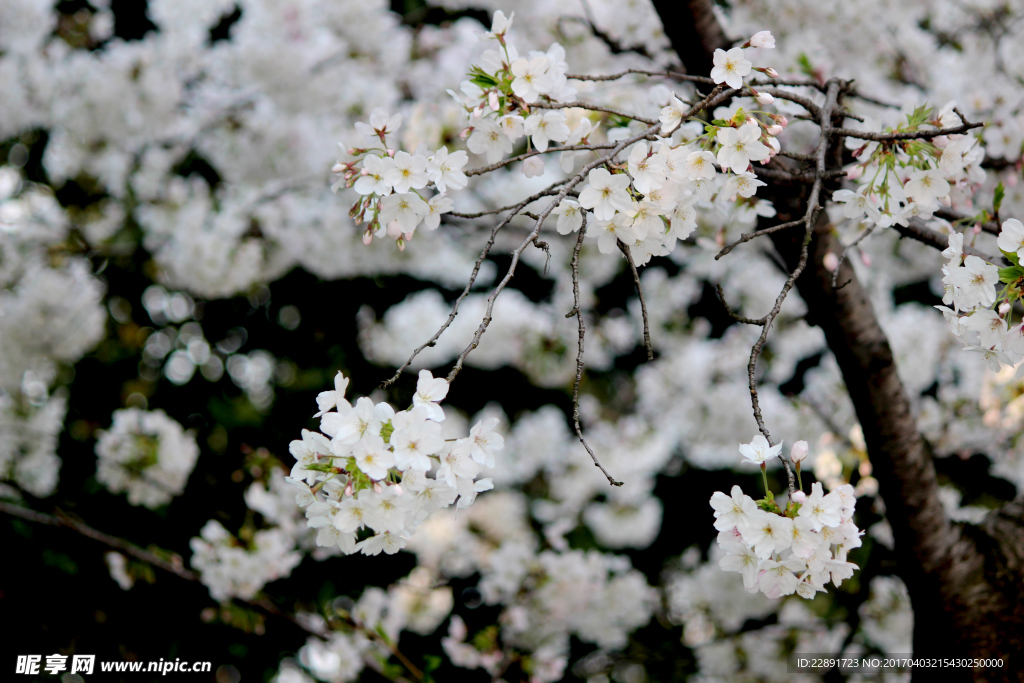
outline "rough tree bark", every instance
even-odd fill
[[[892,351],[865,292],[848,261],[841,267],[836,287],[832,288],[832,274],[822,264],[826,253],[842,254],[842,247],[825,215],[821,214],[810,245],[810,262],[796,285],[808,308],[807,321],[821,327],[841,370],[859,420],[895,540],[899,575],[908,587],[915,616],[914,656],[1003,657],[1005,668],[973,671],[964,669],[916,670],[914,680],[1024,681],[1024,498],[990,514],[979,527],[954,524],[947,517],[940,502],[935,467],[912,413],[908,395],[898,375]],[[713,14],[711,0],[676,2],[653,0],[671,42],[689,74],[709,75],[714,49],[732,45]],[[779,212],[776,221],[787,221],[803,214],[806,186],[775,187],[772,197]],[[791,271],[799,259],[802,230],[795,229],[772,234],[775,247]],[[831,167],[838,168],[842,140],[835,139]]]

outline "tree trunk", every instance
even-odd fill
[[[810,260],[796,287],[808,306],[807,322],[821,327],[840,368],[860,423],[895,540],[899,574],[909,590],[914,614],[914,657],[1003,658],[1004,668],[973,669],[915,669],[915,680],[1024,681],[1024,501],[1018,500],[989,515],[979,527],[954,524],[946,516],[940,501],[935,468],[912,413],[910,401],[900,380],[890,345],[849,262],[841,266],[836,288],[831,287],[832,273],[823,266],[826,253],[842,254],[842,247],[822,212],[809,247]],[[709,75],[714,50],[730,44],[713,13],[711,0],[670,3],[666,0],[653,0],[666,32],[689,74]],[[789,221],[803,214],[806,186],[796,185],[775,188],[772,198],[779,213],[773,223]],[[773,242],[791,271],[798,261],[803,230],[795,228],[772,234]],[[830,166],[838,167],[837,151]]]

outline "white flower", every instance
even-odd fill
[[[755,123],[746,123],[738,129],[730,128],[720,128],[717,135],[718,141],[722,146],[718,153],[717,160],[723,170],[730,168],[737,172],[745,171],[752,160],[757,161],[768,158],[769,154],[768,148],[759,141],[761,130],[759,125]]]
[[[756,192],[757,187],[767,185],[755,177],[753,173],[748,173],[744,172],[731,176],[721,191],[721,195],[725,197],[731,197],[735,195],[745,198],[752,197]]]
[[[714,166],[715,161],[715,157],[710,151],[697,151],[690,153],[687,157],[685,164],[685,169],[690,178],[695,180],[702,179],[710,179],[714,178],[716,174],[716,170]]]
[[[514,115],[507,115],[498,119],[498,125],[502,131],[506,134],[512,142],[524,136],[524,120],[522,116]]]
[[[523,175],[528,178],[541,176],[544,172],[544,161],[538,156],[532,156],[523,161],[522,168]]]
[[[440,435],[441,427],[437,422],[423,422],[423,423],[394,431],[389,442],[394,446],[395,466],[401,471],[411,468],[427,471],[431,468],[431,462],[428,456],[439,452],[444,446],[444,441]]]
[[[393,158],[393,166],[386,172],[385,179],[394,189],[395,193],[407,193],[411,189],[420,189],[425,187],[428,181],[427,158],[420,154],[412,155],[403,151],[398,151]]]
[[[417,390],[413,397],[413,406],[421,406],[426,409],[428,418],[436,422],[444,421],[444,414],[442,409],[437,403],[443,400],[447,395],[450,384],[443,378],[434,378],[429,370],[424,369],[419,372],[417,384]]]
[[[656,154],[648,155],[648,145],[644,142],[638,142],[633,148],[628,158],[628,166],[629,172],[633,179],[633,184],[637,191],[645,195],[653,189],[660,188],[666,180],[667,170],[662,156]]]
[[[576,146],[582,144],[593,131],[596,127],[591,123],[590,119],[584,117],[580,119],[579,123],[566,140],[563,146]],[[586,154],[586,152],[569,151],[563,151],[560,155],[559,163],[561,168],[564,172],[569,173],[574,169],[577,155],[582,154]]]
[[[480,471],[480,465],[472,458],[473,444],[467,439],[459,439],[441,458],[441,465],[437,472],[437,479],[445,481],[450,487],[458,488],[458,478],[472,480]]]
[[[427,168],[428,179],[433,183],[440,193],[445,193],[449,189],[456,190],[464,188],[468,183],[468,179],[461,169],[468,163],[468,156],[464,150],[458,150],[449,154],[446,146],[442,146],[429,158]]]
[[[546,151],[550,141],[563,142],[569,138],[570,131],[566,123],[566,115],[561,111],[549,111],[542,114],[532,114],[525,120],[524,129],[526,134],[531,136],[534,147],[541,152]]]
[[[855,192],[848,190],[838,190],[833,193],[833,200],[844,203],[843,210],[844,217],[856,219],[866,215],[869,220],[876,222],[880,220],[880,213],[874,202],[867,194],[869,188],[865,187],[859,192]]]
[[[748,444],[739,444],[739,451],[744,458],[749,462],[753,464],[759,465],[774,457],[778,456],[781,452],[783,443],[782,442],[772,447],[763,435],[759,434],[753,437],[752,441]]]
[[[659,117],[662,125],[661,129],[661,133],[667,136],[679,126],[688,110],[687,106],[675,96],[673,95],[668,105],[662,108]]]
[[[313,484],[320,473],[315,470],[309,470],[306,466],[318,463],[318,455],[327,455],[331,453],[330,442],[321,434],[302,429],[302,440],[293,440],[289,445],[289,451],[297,461],[291,470],[290,477],[296,480],[304,479],[309,485]]]
[[[343,413],[328,413],[321,418],[321,427],[325,434],[333,437],[332,444],[350,446],[354,444],[367,433],[372,434],[379,434],[382,424],[372,400],[366,397],[362,397],[357,400],[355,407]],[[334,454],[343,456],[348,454],[348,449],[338,449]]]
[[[731,88],[737,89],[742,87],[743,83],[742,79],[751,72],[752,63],[745,58],[743,49],[738,47],[726,51],[717,48],[713,57],[714,67],[711,71],[710,76],[716,84],[724,82]]]
[[[380,107],[376,107],[371,112],[369,125],[362,122],[356,122],[355,125],[356,130],[370,139],[382,137],[395,133],[401,125],[402,119],[402,114],[396,114],[389,117],[386,110]]]
[[[1002,348],[1006,340],[1007,326],[1004,320],[994,311],[990,309],[980,309],[973,312],[962,325],[967,329],[979,333],[980,346],[991,349],[997,347]]]
[[[918,171],[911,174],[910,179],[904,186],[904,191],[907,196],[913,198],[916,202],[928,206],[935,204],[937,199],[949,195],[950,188],[949,184],[945,179],[945,173],[939,169],[930,169],[922,171]]]
[[[427,203],[428,212],[424,218],[424,226],[430,230],[434,230],[439,226],[442,214],[450,212],[454,206],[454,202],[443,193],[434,196]]]
[[[963,254],[963,247],[964,235],[961,233],[951,233],[948,237],[948,247],[940,254],[951,262],[956,261],[956,265],[960,264]],[[1024,230],[1022,230],[1022,246],[1024,246]],[[1002,232],[999,239],[1002,240]]]
[[[812,486],[812,490],[798,512],[799,517],[808,519],[812,525],[814,531],[821,531],[823,527],[837,527],[841,522],[840,514],[842,502],[838,496],[824,495],[821,483],[816,481]]]
[[[480,119],[474,124],[475,128],[473,133],[468,137],[467,146],[470,151],[476,154],[485,154],[488,163],[492,164],[498,161],[506,154],[510,153],[513,148],[512,142],[502,129],[489,119]]]
[[[605,221],[612,219],[616,211],[628,211],[631,206],[631,200],[627,190],[630,183],[630,176],[623,174],[613,175],[603,168],[597,168],[590,171],[588,177],[588,186],[582,190],[579,196],[579,203],[583,208],[593,210],[595,216],[598,220]],[[602,253],[611,253],[606,252],[602,249]]]
[[[357,495],[346,497],[341,503],[331,503],[338,511],[333,516],[332,522],[334,527],[340,531],[347,533],[356,531],[364,526],[374,526],[377,522],[374,508],[376,504],[375,493],[369,489],[362,489]],[[310,524],[314,520],[310,519]],[[313,506],[309,508],[310,512]]]
[[[410,233],[414,231],[421,218],[429,212],[427,204],[416,193],[402,193],[390,195],[381,199],[379,217],[380,223],[384,226],[388,226],[392,221],[396,221],[402,233]]]
[[[798,577],[792,572],[800,572],[806,570],[806,564],[798,558],[792,558],[780,562],[765,560],[760,566],[761,572],[759,582],[760,589],[769,598],[776,598],[794,593],[799,582]]]
[[[511,12],[507,19],[501,10],[497,10],[494,14],[490,32],[483,34],[481,39],[487,39],[496,38],[500,36],[504,36],[511,27],[514,19],[514,12]]]
[[[470,429],[469,438],[471,449],[471,457],[476,461],[484,466],[493,468],[495,464],[494,452],[504,449],[504,440],[502,436],[494,431],[499,419],[492,417],[479,422]]]
[[[522,58],[515,60],[511,65],[511,69],[514,79],[511,84],[511,88],[514,93],[528,103],[536,102],[540,94],[549,92],[554,84],[553,79],[547,72],[549,65],[546,56],[540,55],[530,59]]]
[[[332,391],[320,392],[316,399],[319,410],[313,417],[319,417],[336,406],[341,410],[348,410],[350,406],[349,402],[344,397],[349,381],[341,372],[337,372],[334,382],[336,388]]]
[[[387,476],[388,470],[395,464],[394,456],[385,444],[382,438],[378,435],[366,434],[353,447],[353,454],[359,469],[373,480],[382,480]]]
[[[770,49],[775,48],[775,40],[769,31],[760,31],[754,34],[749,41],[751,47]]]
[[[731,490],[731,497],[721,492],[716,492],[712,495],[710,503],[715,511],[715,518],[714,529],[721,531],[726,531],[741,526],[750,521],[758,509],[755,502],[748,496],[744,495],[738,485],[734,485]]]
[[[793,538],[793,519],[775,514],[759,510],[752,514],[739,529],[745,541],[753,547],[758,557],[762,559],[769,559],[773,553],[780,553],[791,545]]]
[[[643,240],[649,235],[662,235],[664,231],[664,224],[661,217],[665,211],[655,202],[644,201],[634,204],[632,210],[628,213],[633,219],[631,226],[636,239]]]
[[[355,548],[364,554],[370,556],[376,556],[382,551],[389,555],[393,555],[406,546],[406,537],[397,533],[384,532],[373,536],[372,536],[356,544]]]
[[[605,254],[610,254],[618,251],[617,242],[621,240],[624,244],[631,244],[636,238],[635,234],[629,224],[631,218],[625,214],[616,214],[613,220],[595,220],[592,224],[594,229],[588,232],[588,237],[597,238],[599,251]]]
[[[723,571],[738,572],[742,575],[745,589],[749,592],[757,592],[760,561],[756,554],[743,543],[735,542],[730,542],[721,544],[728,554],[719,561],[719,566]]]
[[[1018,219],[1009,219],[1003,222],[997,241],[998,248],[1004,252],[1017,254],[1019,258],[1024,256],[1024,225]],[[960,235],[961,251],[963,237],[964,236]],[[952,234],[950,237],[952,241]]]
[[[559,234],[566,235],[572,232],[578,231],[582,225],[582,211],[579,204],[574,200],[566,198],[551,212],[558,217],[556,227]]]
[[[821,539],[813,528],[814,522],[808,517],[798,517],[794,521],[792,529],[792,542],[791,547],[794,555],[805,560],[809,559],[822,544]]]
[[[364,195],[374,194],[383,195],[390,194],[392,187],[391,182],[387,179],[388,173],[394,169],[394,160],[389,157],[380,157],[373,155],[369,155],[363,159],[363,167],[365,174],[360,176],[354,185],[355,192]]]
[[[999,283],[998,268],[987,263],[977,256],[966,256],[963,266],[951,269],[948,276],[949,282],[954,286],[954,301],[958,309],[969,309],[977,307],[990,307],[995,301],[996,296],[994,288]]]

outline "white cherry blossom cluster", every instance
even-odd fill
[[[725,571],[741,573],[745,589],[752,593],[761,592],[771,599],[794,593],[809,600],[817,592],[823,592],[830,579],[836,587],[852,576],[857,565],[847,561],[847,551],[859,547],[862,533],[852,520],[856,499],[853,487],[846,483],[825,495],[820,482],[814,482],[809,495],[800,490],[792,494],[784,511],[776,502],[766,483],[766,498],[756,501],[744,494],[739,486],[733,486],[730,496],[716,491],[711,498],[719,544],[726,553],[718,565]],[[741,444],[739,450],[748,462],[760,465],[763,473],[766,461],[781,455],[782,443],[771,447],[764,436],[757,434],[749,444]],[[799,463],[807,456],[808,446],[804,440],[794,444],[790,457],[799,470]]]
[[[145,411],[135,408],[114,411],[112,428],[99,432],[95,449],[97,456],[97,479],[113,493],[127,492],[129,503],[155,508],[168,503],[174,497],[181,494],[198,458],[199,450],[193,432],[184,430],[181,425],[161,410]]]
[[[1002,223],[996,244],[1011,265],[1005,268],[1000,268],[975,255],[964,254],[964,233],[949,234],[949,247],[941,254],[949,260],[942,270],[944,291],[943,306],[936,306],[943,314],[953,334],[964,343],[967,350],[982,354],[990,369],[997,371],[1004,365],[1017,366],[1024,357],[1024,321],[1013,325],[1013,305],[1021,296],[1021,288],[1024,283],[1024,267],[1020,267],[1020,256],[1024,254],[1024,225],[1018,219],[1008,219]],[[997,289],[1001,284],[1002,288],[997,297]]]
[[[459,509],[471,506],[479,492],[494,488],[490,478],[476,479],[484,467],[493,467],[495,453],[504,447],[503,437],[494,431],[498,419],[483,420],[474,425],[467,437],[448,442],[441,436],[441,423],[446,417],[439,403],[448,394],[448,382],[422,369],[411,409],[398,411],[385,402],[374,404],[370,398],[360,397],[353,406],[344,397],[349,381],[339,372],[335,379],[335,389],[317,395],[321,432],[302,431],[302,439],[291,442],[290,451],[297,461],[287,480],[299,488],[295,501],[305,510],[308,526],[319,529],[316,542],[320,546],[336,546],[348,555],[358,550],[366,555],[393,554],[402,548],[417,526],[432,513],[456,502]]]
[[[200,536],[190,539],[190,547],[192,551],[191,566],[200,572],[200,579],[215,600],[222,601],[235,597],[245,600],[253,598],[265,584],[288,575],[301,561],[302,555],[294,550],[294,543],[290,534],[279,528],[259,530],[254,533],[250,542],[246,543],[232,535],[217,520],[209,520],[200,532]]]
[[[331,187],[334,192],[341,187],[352,187],[362,196],[349,212],[358,225],[367,222],[363,237],[364,244],[370,244],[374,236],[394,238],[401,250],[410,241],[421,221],[427,229],[434,230],[439,226],[441,214],[451,211],[453,203],[446,194],[449,189],[456,190],[466,187],[468,180],[462,169],[468,162],[468,155],[462,149],[450,153],[445,145],[429,155],[423,147],[411,153],[393,148],[395,135],[402,122],[402,114],[389,115],[382,107],[371,111],[369,124],[360,121],[355,124],[356,130],[375,145],[367,148],[349,148],[347,153],[362,158],[358,161],[338,162],[331,170],[341,178]],[[437,192],[432,196],[424,196],[428,185]]]
[[[845,145],[859,161],[847,168],[847,178],[857,181],[857,190],[837,190],[832,197],[843,204],[843,216],[883,228],[898,225],[907,226],[911,217],[929,218],[943,206],[951,206],[951,189],[958,188],[972,195],[975,188],[985,181],[986,175],[981,163],[985,155],[977,137],[969,134],[953,134],[929,139],[914,139],[882,143],[851,137],[846,138]],[[954,128],[965,123],[955,111],[956,102],[950,102],[937,112],[926,106],[916,107],[899,126],[885,128],[885,132],[904,133]],[[868,132],[879,132],[877,122],[866,117],[864,125]]]

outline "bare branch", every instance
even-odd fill
[[[642,315],[644,342],[647,353],[648,360],[653,360],[654,355],[650,337],[648,317],[645,299],[638,271],[628,246],[620,240],[617,240],[617,246],[624,255],[631,269],[634,279],[635,286],[637,290],[640,302]]]
[[[624,112],[600,105],[578,101],[573,101],[564,103],[554,102],[536,102],[529,105],[533,108],[546,109],[582,108],[592,111],[603,112],[641,122],[652,126],[659,123],[659,121],[642,117]]]
[[[846,261],[849,251],[856,246],[874,232],[878,224],[872,224],[868,229],[864,231],[848,245],[844,246],[842,254],[839,258],[837,266],[833,272],[831,286],[836,289],[840,269],[839,267]]]
[[[739,245],[752,240],[758,237],[769,234],[784,229],[804,224],[804,218],[787,222],[749,233],[742,234],[740,238],[734,242],[726,246],[715,256],[715,260],[718,260],[729,253]]]
[[[919,139],[932,139],[936,137],[957,134],[962,134],[974,129],[984,127],[984,123],[968,123],[961,114],[960,119],[964,122],[959,126],[928,131],[916,131],[877,133],[838,128],[831,129],[830,134],[836,136],[841,136],[879,142],[890,142]]]
[[[584,341],[586,329],[580,305],[579,284],[579,256],[586,230],[586,215],[584,211],[583,219],[574,248],[571,265],[573,285],[574,307],[566,317],[576,316],[578,321],[578,350],[576,362],[576,374],[573,387],[573,417],[575,430],[580,441],[592,459],[594,463],[606,477],[611,486],[622,486],[623,482],[615,480],[601,464],[591,447],[584,438],[580,424],[579,407],[579,390],[584,368],[583,356],[584,352]]]

